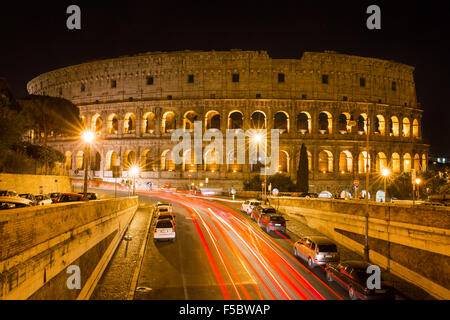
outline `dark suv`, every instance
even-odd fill
[[[268,213],[263,215],[262,215],[260,219],[258,221],[259,226],[263,229],[268,233],[272,231],[276,231],[284,233],[286,232],[286,221],[285,219],[282,215],[278,214]]]

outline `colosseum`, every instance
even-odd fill
[[[220,164],[174,164],[170,149],[177,143],[171,141],[171,133],[177,128],[193,131],[193,121],[202,121],[203,129],[217,128],[223,132],[227,129],[275,128],[280,130],[279,172],[288,175],[295,182],[301,144],[305,144],[308,151],[310,192],[353,193],[352,188],[355,180],[360,180],[363,191],[367,171],[370,179],[369,193],[380,191],[380,171],[387,166],[394,173],[408,172],[413,168],[420,170],[426,169],[429,146],[422,141],[422,112],[417,100],[413,75],[414,67],[391,61],[342,54],[332,51],[303,53],[300,59],[273,59],[264,51],[210,51],[152,52],[129,56],[88,62],[51,71],[32,79],[27,85],[28,92],[66,98],[79,106],[84,124],[96,133],[97,137],[90,156],[90,177],[112,182],[112,166],[120,166],[126,180],[130,163],[140,163],[139,183],[152,182],[154,186],[166,184],[177,186],[207,182],[209,187],[242,189],[244,181],[259,173],[256,165]],[[79,137],[54,136],[50,144],[66,155],[66,167],[73,176],[83,177],[84,148]],[[233,153],[223,155],[233,159]],[[191,157],[189,150],[184,157]]]

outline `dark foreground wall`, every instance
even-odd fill
[[[115,248],[122,237],[138,206],[137,197],[131,197],[66,204],[59,204],[36,208],[28,208],[9,210],[0,214],[0,299],[81,299],[88,298]],[[67,272],[68,266],[76,266],[80,267],[81,289],[69,289],[66,282],[71,275]]]

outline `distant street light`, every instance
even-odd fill
[[[381,171],[383,172],[381,172],[384,178],[384,188],[385,198],[385,202],[387,202],[387,196],[386,181],[388,177],[390,174],[390,170],[386,168]]]
[[[139,174],[140,170],[138,166],[136,165],[132,165],[129,170],[130,175],[133,177],[133,196],[135,196],[136,192],[135,180],[137,175]]]
[[[417,186],[417,199],[419,199],[420,194],[419,187],[421,183],[422,182],[420,178],[416,178],[415,181],[415,182]]]
[[[85,144],[84,165],[84,180],[83,193],[85,198],[86,198],[87,192],[87,184],[89,165],[89,160],[90,146],[93,142],[95,138],[94,132],[87,130],[82,133],[82,138]]]

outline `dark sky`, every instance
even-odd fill
[[[310,1],[274,2],[194,1],[104,1],[39,1],[2,4],[0,15],[0,77],[5,77],[12,87],[17,98],[26,95],[26,82],[41,73],[65,66],[91,60],[149,51],[198,50],[228,50],[234,48],[253,50],[266,50],[273,58],[299,58],[304,51],[334,50],[339,52],[398,61],[416,67],[415,76],[418,98],[424,110],[424,135],[426,142],[431,144],[433,153],[450,156],[449,140],[450,136],[448,95],[450,90],[450,29],[446,8],[441,6],[444,1],[354,1]],[[366,8],[373,3],[381,6],[382,30],[367,30],[366,25]],[[82,15],[81,30],[67,30],[66,25],[66,7],[72,3],[80,6]]]

